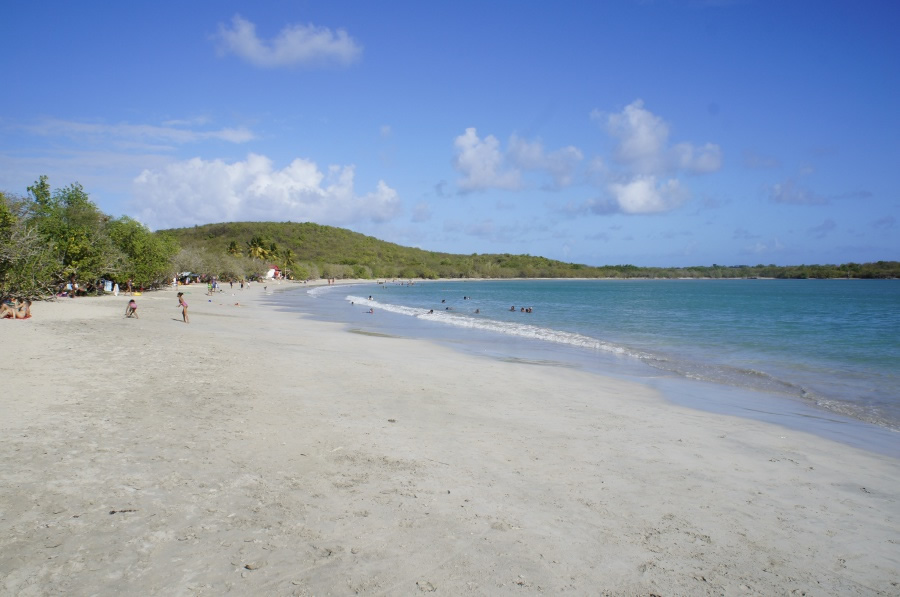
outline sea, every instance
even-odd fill
[[[412,338],[441,343],[475,356],[555,368],[561,376],[573,368],[634,381],[654,387],[666,399],[683,406],[766,421],[790,429],[805,431],[900,459],[900,280],[609,280],[518,280],[381,281],[377,283],[320,286],[267,294],[267,300],[277,308],[344,325],[349,332]]]

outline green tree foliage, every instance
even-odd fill
[[[0,191],[0,296],[9,296],[14,295],[26,298],[36,298],[50,293],[61,273],[61,266],[51,253],[48,245],[38,233],[36,227],[28,223],[28,213],[29,203],[25,198],[12,197]]]
[[[116,220],[101,212],[78,182],[53,191],[46,176],[41,176],[28,190],[28,198],[16,198],[0,192],[0,294],[14,294],[36,298],[51,294],[67,282],[78,282],[79,286],[99,288],[99,283],[103,278],[122,282],[130,278],[139,286],[149,287],[164,281],[173,270],[172,258],[178,252],[177,243],[171,235],[155,234],[128,216]]]
[[[269,249],[265,246],[266,242],[262,236],[256,235],[247,242],[247,253],[249,257],[262,260],[267,258],[269,254]]]
[[[77,183],[61,188],[50,194],[46,178],[42,176],[36,184],[28,189],[32,195],[34,208],[32,221],[62,266],[64,278],[96,284],[102,277],[114,275],[120,271],[124,263],[124,256],[109,236],[107,228],[110,218],[99,210],[91,201],[81,185]]]
[[[171,235],[162,234],[156,235],[140,223],[125,216],[109,223],[108,228],[109,235],[115,245],[125,256],[125,260],[118,273],[124,279],[132,279],[137,286],[150,287],[165,283],[174,273],[173,258],[178,251],[177,244]]]

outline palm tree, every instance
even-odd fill
[[[281,255],[283,267],[283,273],[286,278],[291,269],[294,265],[294,260],[295,254],[289,247],[281,252]]]
[[[268,251],[265,247],[263,238],[259,236],[255,236],[247,243],[248,247],[248,256],[262,260],[268,258]]]
[[[236,241],[232,240],[229,245],[227,251],[230,255],[237,256],[241,253],[240,249]]]

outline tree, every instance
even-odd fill
[[[294,266],[295,262],[295,254],[293,250],[288,248],[281,251],[281,264],[284,276],[288,278],[288,275],[291,271]]]
[[[110,218],[104,214],[93,204],[80,184],[76,183],[50,193],[46,177],[42,175],[34,186],[28,187],[33,199],[33,213],[31,220],[55,257],[62,264],[62,280],[67,279],[96,283],[104,276],[113,276],[120,270],[125,257],[113,243],[106,230]]]
[[[18,295],[24,298],[35,298],[51,293],[61,271],[61,265],[53,256],[34,226],[26,221],[29,205],[28,201],[22,198],[11,197],[0,191],[0,296]]]
[[[265,259],[268,255],[268,250],[265,246],[265,240],[260,236],[255,236],[247,243],[248,249],[248,256],[257,259]]]
[[[134,283],[140,286],[154,286],[168,279],[174,272],[173,258],[178,251],[177,242],[169,235],[155,235],[143,225],[130,217],[125,216],[109,223],[109,236],[126,258],[119,273],[126,279],[133,279]]]

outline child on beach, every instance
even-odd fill
[[[183,296],[183,291],[178,293],[179,306],[182,307],[182,311],[183,319],[184,323],[189,323],[189,319],[187,313],[188,305]]]
[[[137,307],[135,299],[131,299],[126,307],[125,316],[129,318],[133,317],[139,319],[137,312]]]

